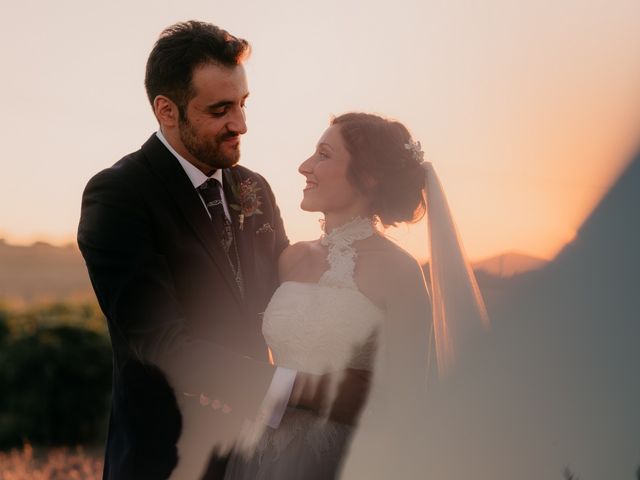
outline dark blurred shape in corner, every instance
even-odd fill
[[[640,459],[640,152],[630,163],[580,228],[576,237],[548,264],[537,270],[512,277],[500,292],[493,309],[488,305],[492,323],[491,333],[476,341],[461,363],[457,375],[442,384],[429,411],[429,425],[433,437],[424,450],[431,458],[431,474],[443,479],[464,477],[537,479],[557,477],[568,463],[587,478],[632,478]]]

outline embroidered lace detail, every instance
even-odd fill
[[[327,246],[329,251],[327,258],[329,264],[329,268],[322,276],[319,281],[320,285],[332,286],[357,289],[354,279],[355,263],[358,254],[352,245],[355,241],[366,239],[375,233],[374,222],[371,218],[363,218],[358,216],[349,222],[336,228],[331,232],[322,236],[320,241],[323,246]]]

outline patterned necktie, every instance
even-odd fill
[[[241,273],[239,269],[239,260],[232,227],[230,220],[226,216],[221,196],[221,186],[218,180],[210,178],[197,189],[203,199],[210,214],[212,223],[221,243],[222,248],[226,255],[236,278],[236,282],[242,292],[242,288]]]

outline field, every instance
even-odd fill
[[[102,478],[102,470],[103,466],[102,455],[100,451],[85,451],[81,446],[73,450],[62,448],[42,450],[34,449],[28,442],[20,449],[13,449],[7,452],[0,452],[0,480],[98,480]]]

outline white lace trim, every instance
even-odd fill
[[[370,218],[363,218],[358,216],[352,220],[336,228],[328,234],[324,234],[320,240],[321,245],[328,247],[328,253],[327,258],[329,265],[329,269],[323,274],[318,283],[322,285],[357,289],[354,279],[355,264],[357,256],[357,252],[352,245],[355,241],[366,239],[375,233],[374,220]]]

